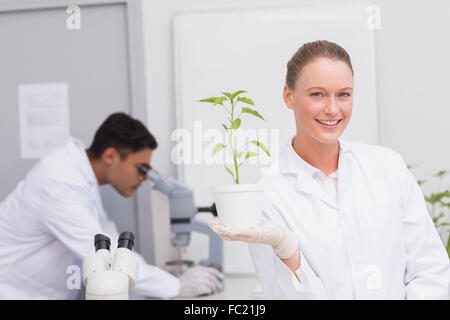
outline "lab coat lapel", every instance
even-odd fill
[[[323,201],[333,208],[338,209],[333,201],[331,201],[327,194],[324,194],[317,181],[314,180],[313,175],[314,170],[302,159],[298,155],[294,150],[290,141],[285,149],[280,158],[280,162],[281,166],[280,169],[282,173],[289,174],[296,174],[296,183],[295,185],[297,190],[308,195],[313,196]]]
[[[324,201],[328,203],[327,199],[324,199],[324,198],[317,184],[316,184],[311,176],[308,176],[303,173],[298,173],[297,175],[296,188],[298,190],[309,195],[319,198]]]
[[[351,202],[351,192],[352,185],[351,178],[351,160],[348,155],[349,150],[345,142],[340,138],[340,149],[338,161],[338,201],[339,211],[341,216],[345,216],[345,212],[349,206],[349,202]]]
[[[298,155],[294,150],[291,143],[292,139],[291,139],[285,148],[280,156],[280,172],[283,174],[292,175],[296,175],[296,181],[295,185],[297,190],[301,192],[324,200],[320,189],[317,183],[313,180],[312,173],[308,169],[303,160]]]
[[[356,252],[355,246],[358,242],[353,231],[355,227],[355,222],[352,218],[352,201],[354,201],[353,196],[355,195],[354,188],[358,188],[358,186],[354,185],[356,181],[352,177],[352,160],[346,145],[342,140],[340,140],[341,146],[338,163],[338,199],[339,213],[347,255],[345,258],[349,263],[350,271],[353,279],[358,278],[359,270],[356,263],[353,258]],[[357,297],[358,286],[353,283],[353,289]]]
[[[85,148],[81,141],[71,137],[71,141],[75,156],[72,158],[75,163],[75,166],[80,166],[82,173],[84,177],[88,182],[89,186],[89,191],[90,199],[93,211],[96,217],[100,221],[104,214],[104,210],[102,204],[98,182],[92,167],[88,158],[86,152]]]
[[[95,213],[97,217],[97,218],[100,222],[103,218],[103,215],[104,211],[101,199],[100,192],[98,185],[96,185],[92,187],[92,201],[94,205],[95,209]]]
[[[370,266],[363,263],[366,252],[361,246],[362,231],[358,225],[358,217],[353,216],[358,213],[356,209],[358,207],[359,199],[355,198],[357,194],[356,189],[361,188],[361,181],[357,172],[355,160],[352,155],[351,151],[347,146],[345,142],[343,142],[339,158],[338,171],[338,199],[339,211],[347,255],[346,259],[348,260],[353,280],[353,289],[356,297],[369,298],[367,287],[367,276]]]
[[[328,205],[338,210],[338,208],[334,202],[328,197],[328,194],[324,194],[322,190],[320,188],[316,181],[314,181],[312,177],[307,177],[298,175],[296,185],[297,190],[298,190],[311,196],[313,196],[319,199],[324,202]]]

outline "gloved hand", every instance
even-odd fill
[[[298,249],[297,241],[292,233],[285,228],[267,219],[262,218],[258,226],[254,227],[235,229],[222,225],[218,219],[211,219],[208,224],[212,230],[225,240],[250,242],[270,245],[273,249],[275,253],[279,258],[284,259],[291,257]]]
[[[217,292],[221,288],[221,284],[219,280],[224,278],[224,275],[215,268],[200,266],[202,265],[197,265],[186,270],[180,277],[180,290],[178,296],[181,297],[195,297],[195,296],[211,294]]]

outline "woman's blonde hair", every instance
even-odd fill
[[[295,83],[298,78],[303,67],[314,60],[314,59],[323,57],[341,61],[347,64],[351,70],[353,76],[353,70],[350,57],[346,50],[337,44],[326,40],[317,40],[319,41],[310,42],[303,44],[292,57],[287,64],[286,85],[291,89],[295,89]]]

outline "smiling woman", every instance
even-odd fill
[[[318,41],[311,43],[307,43],[296,52],[287,64],[286,84],[284,88],[283,96],[287,107],[294,111],[297,130],[297,134],[294,140],[294,149],[302,158],[328,175],[337,170],[337,159],[338,147],[337,140],[342,134],[351,118],[353,103],[353,70],[350,58],[346,51],[336,44],[326,41]],[[327,150],[320,153],[333,154],[334,161],[328,161],[329,158],[323,159],[306,154],[305,150],[315,150]]]
[[[304,44],[289,61],[283,96],[286,106],[293,111],[296,123],[296,134],[280,156],[278,173],[262,178],[260,183],[264,190],[262,220],[255,228],[235,229],[225,227],[217,220],[210,221],[210,227],[225,240],[249,242],[252,259],[264,292],[268,298],[307,299],[448,299],[450,278],[450,264],[445,250],[426,208],[422,192],[400,155],[396,152],[384,147],[342,140],[341,136],[350,120],[353,106],[353,69],[347,52],[337,44],[323,40]]]

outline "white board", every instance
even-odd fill
[[[210,189],[211,185],[233,183],[222,164],[210,164],[208,157],[214,146],[212,129],[222,130],[222,123],[227,119],[217,108],[197,100],[218,95],[223,91],[233,92],[242,89],[247,91],[246,95],[255,102],[257,110],[266,118],[266,122],[250,117],[243,118],[243,128],[263,128],[267,134],[266,145],[270,148],[273,159],[295,133],[294,115],[284,104],[282,97],[287,62],[303,43],[323,39],[336,42],[347,50],[351,57],[355,74],[354,93],[354,104],[352,118],[343,138],[376,144],[378,140],[376,96],[375,88],[373,31],[367,27],[369,1],[355,5],[349,5],[246,11],[207,13],[186,13],[176,16],[174,23],[175,64],[176,86],[176,110],[178,134],[190,136],[192,148],[184,151],[184,160],[190,157],[190,163],[182,163],[175,156],[183,138],[176,134],[172,137],[176,144],[173,160],[179,162],[179,179],[194,190],[197,206],[210,205],[213,201]],[[225,242],[225,273],[246,274],[254,272],[246,244]],[[194,234],[185,257],[197,261],[206,255],[208,248],[204,237]],[[243,167],[243,182],[258,181],[261,167],[256,164]],[[210,216],[205,214],[201,219],[209,220]]]

